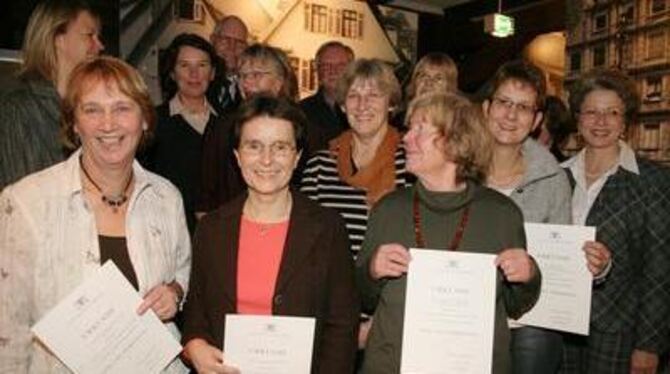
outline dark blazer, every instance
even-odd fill
[[[337,103],[332,109],[326,101],[322,87],[317,93],[300,101],[300,106],[308,121],[307,137],[308,147],[310,154],[323,149],[328,149],[328,142],[349,128],[347,117],[340,108]]]
[[[593,284],[591,324],[600,331],[632,334],[633,348],[660,353],[668,348],[670,303],[670,170],[650,161],[637,159],[640,175],[621,168],[607,180],[587,216],[586,225],[597,227],[597,240],[607,245],[612,254],[612,267],[604,282]],[[573,186],[574,178],[567,168]]]
[[[157,118],[153,141],[151,143],[139,158],[146,168],[166,178],[176,186],[182,195],[189,232],[192,236],[196,223],[195,213],[196,202],[200,193],[202,154],[202,142],[203,136],[199,133],[179,114],[170,117],[169,101],[167,101],[156,108]],[[213,127],[218,120],[217,115],[211,114],[205,129]]]
[[[333,373],[341,374],[353,372],[356,348],[359,311],[359,298],[354,282],[353,263],[348,251],[349,245],[345,226],[339,214],[320,206],[298,193],[292,193],[293,203],[287,237],[273,298],[273,315],[307,316],[316,318],[316,326],[312,367],[312,373]],[[207,215],[199,223],[194,240],[193,259],[190,287],[184,309],[184,324],[182,341],[185,343],[194,338],[202,338],[215,347],[222,348],[225,326],[225,315],[237,311],[237,268],[239,233],[242,210],[246,198],[246,193]]]

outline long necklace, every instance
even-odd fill
[[[79,159],[80,166],[85,176],[97,190],[100,193],[102,202],[111,207],[113,212],[113,213],[117,213],[119,208],[128,200],[126,193],[133,179],[133,174],[131,173],[125,186],[121,193],[114,195],[105,195],[100,187],[93,179],[88,172],[83,163],[81,156]]]
[[[426,246],[422,231],[421,230],[421,216],[419,206],[419,198],[417,193],[415,190],[413,197],[413,210],[414,230],[416,243],[419,248],[425,248]],[[465,229],[467,225],[469,218],[470,205],[468,204],[464,209],[461,215],[460,220],[453,237],[447,249],[454,251],[458,249]]]

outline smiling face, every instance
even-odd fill
[[[368,79],[356,78],[348,89],[344,103],[344,110],[351,128],[357,136],[366,137],[373,137],[383,130],[388,124],[390,97],[379,88],[379,84],[374,79]]]
[[[78,15],[67,27],[65,33],[58,35],[55,40],[58,61],[61,66],[71,69],[79,63],[88,58],[96,56],[105,48],[99,38],[100,28],[99,22],[92,14],[87,11],[82,11]]]
[[[494,140],[497,145],[520,145],[540,123],[542,119],[542,114],[536,110],[537,93],[532,86],[521,81],[510,79],[501,84],[491,98],[483,103],[483,109],[487,122],[487,126]]]
[[[82,155],[92,169],[96,168],[104,170],[128,167],[132,164],[143,132],[143,120],[141,110],[138,104],[119,90],[117,84],[112,82],[108,83],[98,80],[84,83],[85,87],[75,110],[75,119],[74,130],[81,140],[82,146]]]
[[[602,89],[597,89],[586,95],[581,105],[578,118],[578,129],[587,146],[594,148],[603,148],[616,147],[620,136],[624,133],[625,127],[625,106],[623,101],[615,91]]]
[[[430,122],[428,114],[425,109],[417,109],[411,116],[408,124],[409,128],[403,138],[406,154],[406,166],[407,170],[421,179],[442,171],[449,161],[444,150],[443,142],[441,141],[443,136],[437,127]]]
[[[428,64],[423,67],[421,71],[416,74],[416,96],[434,92],[441,92],[454,91],[454,87],[449,87],[448,76],[445,68],[443,68],[433,65]]]
[[[275,195],[286,191],[293,173],[298,163],[300,152],[296,152],[296,144],[293,126],[290,122],[282,119],[261,116],[253,118],[244,124],[241,130],[239,146],[234,152],[250,194]]]
[[[174,69],[172,73],[172,77],[177,84],[179,94],[191,98],[202,98],[205,94],[210,82],[214,79],[215,72],[212,66],[209,56],[205,51],[186,45],[180,47]]]
[[[276,67],[271,61],[257,60],[250,59],[245,61],[239,69],[239,83],[241,90],[242,97],[246,99],[258,94],[263,93],[268,94],[274,97],[278,96],[282,88],[284,81],[278,72]]]

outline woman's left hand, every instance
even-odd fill
[[[535,275],[535,263],[523,248],[509,248],[511,249],[506,249],[499,253],[495,261],[495,265],[499,267],[503,272],[507,281],[523,283],[527,282]]]
[[[175,315],[178,309],[178,304],[179,296],[177,290],[173,286],[166,284],[160,284],[151,289],[144,297],[143,301],[138,308],[137,313],[142,316],[148,309],[152,309],[162,322],[172,319]]]

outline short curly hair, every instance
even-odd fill
[[[574,119],[577,120],[582,105],[587,95],[596,90],[605,90],[614,91],[623,102],[625,109],[625,121],[626,125],[634,123],[637,118],[640,105],[639,95],[634,82],[630,77],[620,70],[611,69],[605,70],[595,70],[588,73],[583,76],[570,87],[569,103],[571,112]]]

